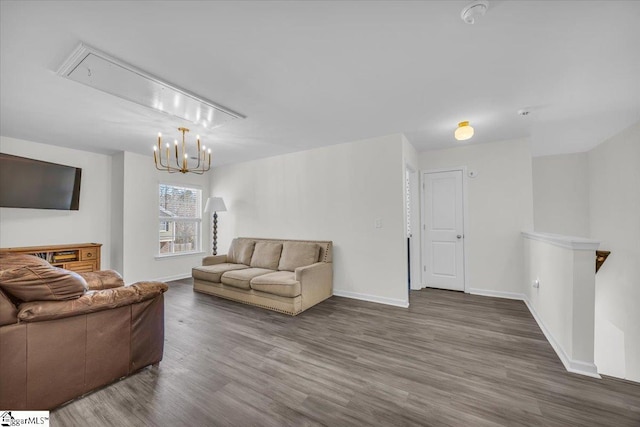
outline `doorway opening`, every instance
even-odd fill
[[[406,227],[405,233],[406,243],[407,265],[407,291],[409,296],[411,290],[421,289],[420,283],[421,283],[420,267],[421,263],[420,254],[420,226],[419,203],[419,188],[418,175],[417,171],[407,164],[405,168],[405,211],[406,217],[405,221]]]

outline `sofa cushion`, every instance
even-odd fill
[[[250,268],[246,265],[240,264],[224,263],[219,264],[204,266],[194,267],[192,270],[192,275],[194,279],[199,279],[201,280],[219,283],[221,282],[221,277],[225,272],[235,270],[245,269]]]
[[[276,270],[278,266],[282,249],[282,244],[274,242],[256,242],[250,265],[252,267]]]
[[[251,289],[250,285],[250,281],[254,278],[266,274],[271,273],[275,270],[260,268],[248,268],[246,269],[230,271],[223,274],[221,280],[223,284],[247,290]]]
[[[0,326],[16,323],[17,321],[17,315],[18,311],[17,308],[4,292],[0,291]]]
[[[125,285],[122,277],[116,270],[102,270],[98,271],[79,273],[86,281],[89,290],[94,290],[109,289],[123,286]]]
[[[0,253],[0,270],[8,270],[21,267],[30,266],[49,266],[50,264],[45,260],[36,256],[27,254],[17,253]]]
[[[301,294],[301,289],[300,282],[296,281],[294,272],[286,271],[279,271],[256,277],[250,281],[251,289],[285,297],[294,297]]]
[[[9,295],[21,301],[27,302],[31,301],[62,300],[74,299],[83,295],[87,289],[87,284],[84,278],[74,272],[51,266],[47,262],[47,265],[43,265],[25,266],[8,270],[0,271],[0,288]]]
[[[278,270],[294,271],[296,268],[313,264],[317,262],[319,256],[320,248],[318,244],[309,242],[290,242],[286,241],[283,245],[282,253],[279,261]]]
[[[250,240],[236,238],[232,241],[231,245],[227,254],[227,262],[235,264],[242,264],[249,265],[251,261],[254,250],[255,242]]]
[[[161,282],[138,282],[133,285],[87,292],[82,297],[68,301],[43,301],[24,303],[20,305],[18,317],[21,321],[32,322],[63,318],[101,311],[138,303],[152,299],[168,290],[168,286]]]

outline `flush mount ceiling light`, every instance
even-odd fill
[[[460,16],[463,21],[467,24],[474,24],[477,17],[483,16],[486,12],[489,6],[489,2],[485,0],[476,0],[466,5],[461,12]]]
[[[459,141],[469,140],[474,134],[474,129],[470,126],[468,121],[463,121],[458,124],[458,128],[455,130],[454,135],[455,139]]]
[[[206,128],[212,129],[244,116],[164,81],[94,48],[81,43],[58,69],[58,75],[143,106],[175,116]]]

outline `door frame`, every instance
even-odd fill
[[[462,182],[463,224],[463,240],[463,260],[464,282],[463,287],[464,293],[468,293],[471,288],[470,284],[469,265],[469,252],[468,243],[472,237],[470,232],[469,223],[468,196],[468,184],[467,166],[457,166],[459,167],[441,168],[420,170],[420,202],[421,222],[420,226],[421,264],[420,276],[422,289],[426,287],[426,280],[425,276],[426,268],[424,248],[426,237],[426,213],[424,208],[425,198],[425,174],[447,172],[458,171],[462,171]]]
[[[411,279],[411,290],[417,290],[421,289],[422,279],[422,241],[421,224],[420,181],[421,183],[420,171],[407,163],[405,166],[405,179],[408,172],[410,176],[410,190],[411,216],[412,222],[411,227],[412,231],[410,257],[410,261],[411,267],[408,273]],[[406,197],[405,200],[405,211],[404,213],[406,221]],[[405,229],[405,239],[407,238],[406,233],[406,226]]]

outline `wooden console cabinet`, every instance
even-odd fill
[[[90,272],[100,270],[101,248],[102,244],[94,243],[85,243],[83,244],[53,245],[47,246],[20,247],[8,248],[0,248],[0,253],[21,253],[35,255],[48,261],[54,266],[77,272]]]

